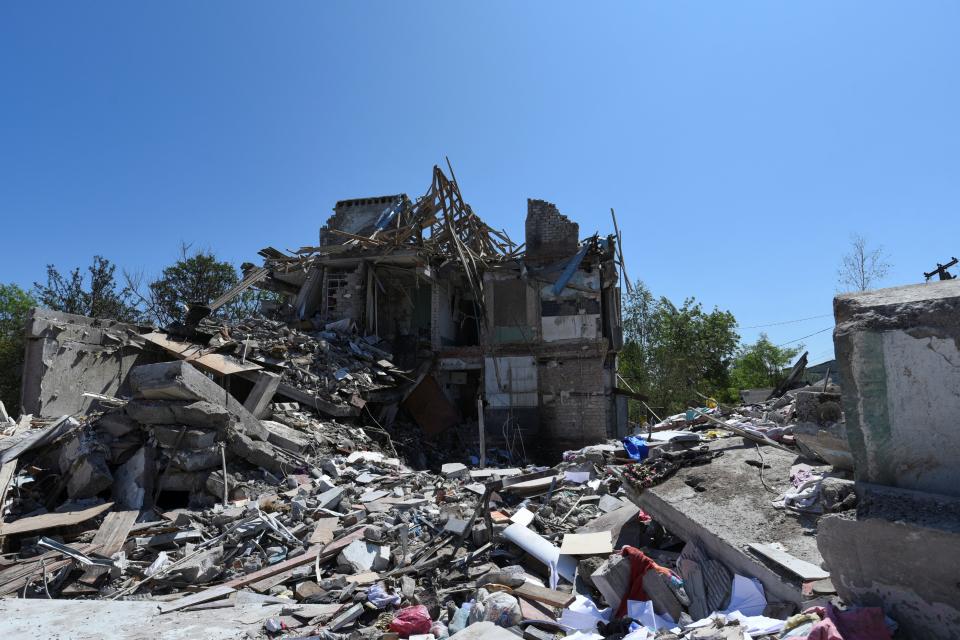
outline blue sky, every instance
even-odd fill
[[[560,2],[306,2],[114,2],[4,3],[0,10],[0,280],[26,285],[42,278],[48,261],[67,270],[100,253],[122,266],[152,275],[175,258],[182,240],[239,264],[267,244],[290,250],[313,242],[336,199],[402,192],[417,196],[428,187],[432,165],[450,156],[466,199],[487,221],[521,239],[527,197],[548,199],[581,223],[582,235],[611,232],[609,208],[616,208],[624,236],[629,274],[676,301],[688,296],[732,311],[744,327],[821,317],[741,332],[750,341],[763,329],[779,344],[829,327],[837,264],[854,231],[886,249],[894,266],[884,284],[916,283],[933,264],[960,253],[960,37],[960,4],[943,2],[564,3]],[[814,362],[832,356],[830,331],[805,339]]]

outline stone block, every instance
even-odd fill
[[[211,448],[216,444],[218,433],[212,430],[207,430],[189,427],[185,429],[180,425],[156,425],[151,429],[161,447],[170,449],[177,448],[192,450],[197,450]],[[181,430],[184,430],[181,438]]]
[[[264,469],[279,477],[283,477],[285,470],[284,466],[278,458],[272,445],[267,442],[253,439],[242,433],[231,431],[227,435],[228,450],[232,453],[253,465]]]
[[[280,448],[296,453],[301,453],[311,444],[313,440],[310,435],[287,426],[281,423],[269,420],[265,420],[261,422],[268,431],[268,442]]]
[[[129,417],[135,421],[143,425],[166,424],[174,424],[176,421],[173,414],[172,407],[173,403],[165,401],[130,400],[123,409]]]
[[[204,584],[218,577],[223,572],[223,546],[214,546],[195,556],[180,565],[170,575],[193,584]]]
[[[837,324],[834,336],[838,363],[844,381],[843,401],[847,433],[857,480],[960,497],[960,431],[957,427],[960,413],[960,307],[960,279],[837,296],[833,304]]]
[[[269,433],[263,425],[237,400],[224,389],[190,364],[181,361],[140,366],[133,369],[130,374],[130,383],[135,399],[186,401],[192,402],[201,401],[225,408],[239,423],[244,434],[258,440],[267,440]],[[177,422],[171,419],[167,424]]]
[[[122,437],[139,428],[138,422],[132,419],[121,409],[106,413],[99,418],[94,424],[95,428],[117,438]]]
[[[307,580],[297,584],[295,588],[295,593],[298,600],[302,601],[314,596],[323,594],[324,590],[313,580]]]
[[[67,483],[67,492],[71,499],[79,499],[93,497],[113,485],[113,478],[102,453],[93,453],[76,459],[69,472]]]
[[[352,569],[356,573],[360,573],[372,571],[383,571],[389,567],[390,559],[390,547],[385,545],[377,545],[364,540],[356,540],[345,547],[338,557],[338,565]]]
[[[83,428],[71,434],[61,449],[58,462],[60,470],[67,480],[67,492],[70,498],[76,499],[91,498],[110,487],[114,480],[106,461],[109,449],[100,443],[92,429]]]
[[[153,466],[153,450],[146,446],[141,448],[123,464],[117,468],[114,474],[113,496],[118,508],[122,507],[138,510],[144,506],[145,498],[152,485],[151,479],[155,472]]]
[[[182,449],[174,453],[171,459],[171,466],[186,471],[198,471],[218,468],[222,467],[222,457],[219,448],[211,447],[210,448],[198,450],[186,450]]]
[[[175,423],[223,431],[232,424],[234,420],[227,408],[211,402],[201,401],[182,403],[172,403],[171,408]]]
[[[321,494],[316,497],[318,508],[335,509],[340,503],[345,492],[345,487],[336,487]]]
[[[461,463],[447,463],[442,465],[441,470],[441,474],[448,478],[464,478],[468,476],[469,472],[467,466]]]
[[[960,498],[859,483],[857,487],[859,501],[856,518],[850,513],[823,516],[818,525],[817,542],[837,592],[846,602],[861,606],[878,606],[899,623],[905,637],[943,640],[956,637],[956,629],[960,628],[960,587],[956,581],[960,571]]]
[[[629,559],[619,554],[612,554],[590,576],[591,581],[603,597],[605,602],[616,611],[622,600],[628,592],[630,586],[631,564]]]

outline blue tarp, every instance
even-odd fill
[[[642,437],[636,436],[626,436],[622,441],[628,455],[631,459],[639,461],[648,458],[649,450],[646,442]]]

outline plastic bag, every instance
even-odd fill
[[[415,605],[400,610],[389,625],[390,631],[398,633],[400,636],[405,638],[414,635],[426,634],[430,633],[432,622],[428,609],[423,605]]]
[[[622,441],[625,449],[628,455],[631,459],[639,461],[647,458],[649,452],[647,444],[645,440],[638,436],[626,436]]]
[[[391,605],[395,606],[400,604],[401,600],[400,596],[396,594],[390,594],[379,584],[373,584],[367,591],[367,600],[378,609],[383,609]]]
[[[448,628],[443,622],[437,621],[431,625],[430,632],[437,640],[448,638],[450,634]]]
[[[470,614],[474,604],[471,600],[470,602],[464,602],[461,607],[457,611],[450,622],[448,631],[451,635],[457,633],[465,628],[468,623]]]
[[[511,627],[520,623],[523,618],[521,608],[517,599],[513,596],[504,592],[497,592],[490,595],[483,603],[483,609],[482,620],[492,622],[497,625],[503,627]]]

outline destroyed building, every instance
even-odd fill
[[[614,383],[620,341],[619,236],[579,238],[579,227],[546,201],[529,200],[522,245],[488,226],[464,204],[455,181],[436,168],[430,190],[415,201],[402,194],[338,202],[316,245],[291,253],[264,248],[262,266],[246,265],[244,282],[209,305],[192,304],[186,321],[158,329],[35,309],[28,320],[22,416],[0,418],[0,636],[332,640],[604,640],[947,639],[960,627],[956,579],[960,566],[957,430],[960,280],[841,296],[835,300],[837,361],[810,373],[804,353],[781,384],[735,406],[708,403],[627,432],[623,392]],[[280,293],[272,316],[227,323],[209,314],[253,285]]]
[[[388,344],[395,366],[417,372],[418,387],[403,403],[428,433],[435,433],[459,423],[483,421],[488,442],[520,441],[527,452],[551,454],[626,433],[626,398],[617,395],[616,362],[622,339],[616,236],[580,238],[579,225],[560,213],[555,205],[542,200],[527,200],[524,243],[518,246],[504,233],[489,228],[463,201],[457,184],[436,167],[430,191],[413,203],[405,194],[339,201],[320,233],[319,246],[302,249],[292,258],[270,248],[263,250],[264,267],[251,273],[257,285],[286,295],[289,319],[317,329],[336,323],[351,323],[363,335]]]

